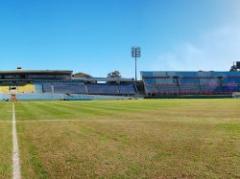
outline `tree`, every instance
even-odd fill
[[[106,76],[109,78],[121,78],[121,75],[119,71],[114,71],[110,73]]]
[[[74,73],[73,77],[78,78],[92,78],[90,75],[82,72],[79,72],[75,74]]]

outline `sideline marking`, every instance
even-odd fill
[[[20,165],[19,150],[17,134],[16,123],[16,118],[15,105],[16,104],[12,103],[12,132],[13,148],[12,158],[13,166],[13,179],[21,179]]]

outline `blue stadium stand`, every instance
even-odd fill
[[[145,94],[149,97],[175,95],[216,95],[220,94],[227,95],[231,96],[234,92],[240,92],[240,72],[212,72],[214,71],[208,72],[183,72],[163,71],[161,72],[141,72],[141,74],[145,89]]]

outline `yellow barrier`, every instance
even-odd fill
[[[9,93],[9,86],[0,86],[0,93],[6,94]]]
[[[36,85],[30,84],[25,84],[27,85],[20,86],[16,86],[16,93],[34,93],[36,91],[35,86]],[[11,90],[10,91],[10,86],[0,86],[0,93],[7,94],[9,94]]]
[[[17,86],[17,93],[34,93],[36,89],[35,90],[35,85],[29,84],[22,86]]]

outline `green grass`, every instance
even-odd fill
[[[10,103],[0,103],[0,178],[3,179],[7,178],[11,178],[11,174],[12,170],[11,166],[12,164],[12,140],[11,131],[12,127],[11,122],[11,111],[12,107]]]
[[[98,101],[66,102],[20,102],[16,103],[17,119],[17,124],[22,172],[23,178],[122,178],[240,178],[240,172],[240,101],[231,99],[202,99],[173,100],[147,100],[125,101]],[[6,134],[9,130],[4,130],[0,134]],[[7,154],[2,155],[7,158]]]

